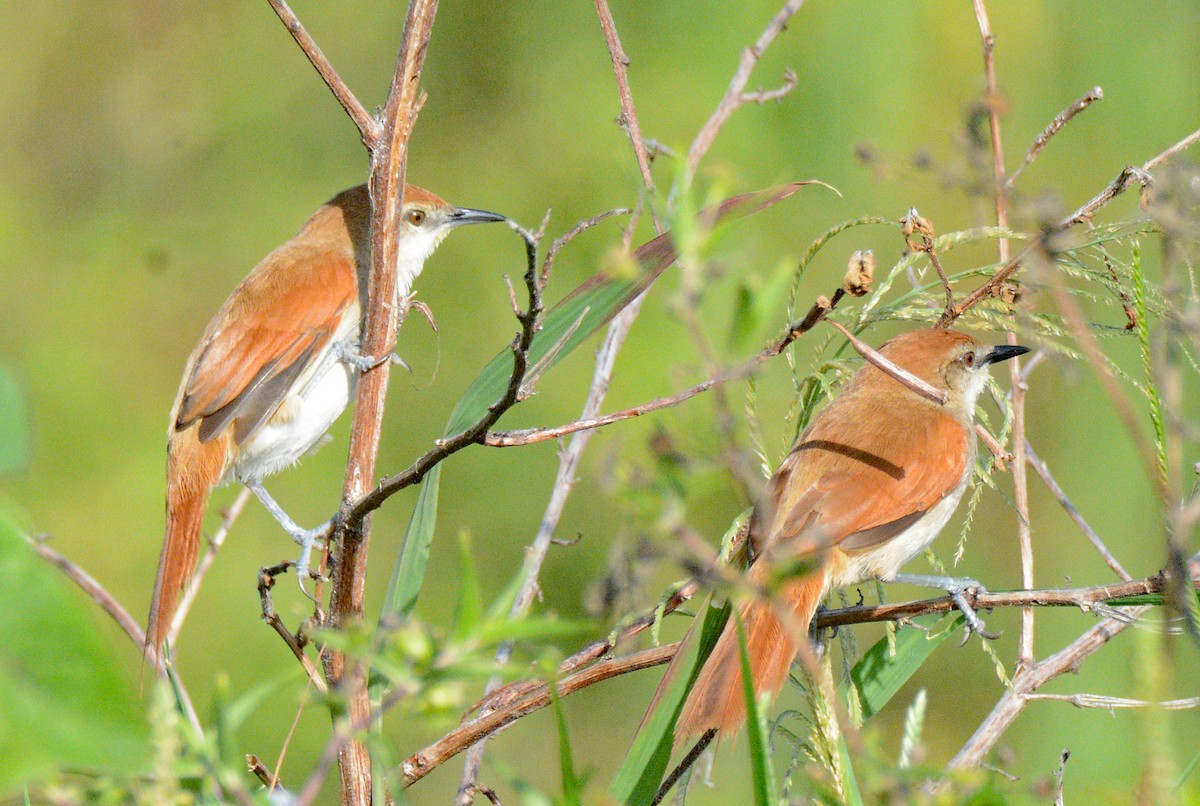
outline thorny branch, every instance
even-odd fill
[[[519,401],[521,391],[529,366],[529,350],[540,326],[543,309],[541,285],[538,280],[536,254],[539,233],[530,233],[510,221],[510,227],[520,234],[526,244],[527,270],[524,278],[528,297],[528,307],[517,316],[521,327],[511,346],[513,367],[507,388],[501,398],[491,405],[484,416],[472,426],[457,434],[438,440],[435,446],[420,457],[408,469],[384,479],[372,490],[355,501],[345,513],[345,522],[352,527],[361,523],[368,514],[381,506],[390,497],[401,490],[420,482],[435,465],[467,446],[481,442],[493,424]]]

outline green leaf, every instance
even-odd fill
[[[752,782],[756,806],[771,806],[778,802],[768,743],[768,726],[759,709],[753,681],[753,675],[746,645],[746,639],[744,627],[740,614],[734,612],[735,624],[737,629],[740,665],[742,675],[743,691],[747,712],[747,725],[748,741],[751,758]]]
[[[462,639],[471,633],[478,625],[483,608],[481,592],[471,550],[470,534],[464,531],[460,535],[460,557],[459,596],[455,611],[452,635],[455,639]]]
[[[609,788],[610,793],[619,803],[642,804],[652,800],[666,772],[674,742],[674,725],[690,688],[720,635],[731,609],[728,603],[718,607],[713,605],[709,596],[701,610],[703,622],[694,622],[682,641],[675,660],[670,665],[649,712],[644,718],[633,743]]]
[[[21,391],[16,379],[5,366],[0,365],[0,474],[9,474],[22,471],[28,466],[31,452],[28,419]]]
[[[676,253],[670,234],[666,233],[646,243],[635,252],[633,271],[622,271],[619,267],[597,274],[570,293],[548,312],[530,350],[531,367],[544,360],[546,371],[584,342],[641,293],[675,261]],[[410,522],[404,545],[395,567],[381,618],[409,613],[415,604],[428,561],[429,548],[436,525],[439,468],[435,467],[425,478],[417,507]],[[483,369],[453,410],[445,432],[447,436],[460,433],[481,419],[489,407],[501,398],[507,387],[512,368],[512,352],[506,348]],[[809,182],[797,182],[734,197],[700,214],[701,223],[710,228],[719,222],[756,213],[792,195]]]
[[[941,616],[933,615],[913,619],[920,629],[912,628],[899,630],[895,639],[895,655],[890,654],[887,639],[882,639],[869,649],[852,669],[851,678],[859,693],[864,721],[879,712],[953,630],[963,622],[961,614],[954,612]]]
[[[415,605],[429,559],[432,540],[436,526],[440,465],[431,469],[424,477],[416,506],[410,520],[400,555],[394,567],[382,612],[382,618],[407,616]]]
[[[583,787],[582,782],[575,771],[569,731],[556,684],[551,680],[548,687],[557,727],[559,743],[559,755],[563,792],[562,803],[566,806],[580,806]]]
[[[70,768],[116,774],[140,772],[148,753],[145,716],[128,675],[121,671],[108,642],[96,626],[85,597],[69,590],[61,574],[33,552],[0,502],[0,613],[0,717],[0,796],[16,791],[23,785],[62,768]]]

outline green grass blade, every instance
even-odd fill
[[[740,614],[734,613],[735,623],[737,629],[744,698],[746,702],[748,743],[751,757],[752,783],[756,806],[774,806],[778,801],[768,743],[768,727],[759,709],[753,682],[752,670],[747,650],[745,631]]]
[[[666,772],[674,742],[674,725],[688,692],[704,661],[711,652],[728,617],[730,606],[714,607],[708,599],[696,618],[703,618],[698,639],[693,641],[696,625],[691,628],[681,643],[679,663],[668,672],[675,676],[666,686],[653,710],[646,716],[625,759],[609,787],[609,792],[618,803],[643,804],[652,800]]]
[[[424,478],[416,505],[407,529],[400,555],[394,567],[382,611],[382,618],[408,615],[415,605],[429,559],[432,540],[436,525],[440,466],[435,466]]]
[[[471,542],[468,532],[463,532],[460,536],[459,595],[455,610],[452,635],[455,640],[462,640],[478,627],[483,611],[483,605],[479,582],[471,550]]]
[[[915,624],[925,629],[901,629],[896,635],[894,656],[889,651],[887,639],[882,639],[868,650],[851,671],[851,678],[858,691],[862,706],[862,716],[865,721],[879,711],[921,666],[941,643],[964,619],[959,613],[952,613],[944,616],[927,616],[914,619]]]
[[[548,687],[557,727],[559,746],[559,756],[563,793],[562,803],[566,806],[580,806],[583,787],[582,781],[575,771],[573,756],[568,726],[556,685],[552,680]]]

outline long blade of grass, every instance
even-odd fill
[[[734,617],[737,630],[743,689],[747,712],[747,723],[748,743],[751,757],[752,785],[756,806],[773,806],[778,802],[767,737],[768,727],[760,712],[753,681],[752,670],[746,645],[745,629],[740,614],[735,613]]]
[[[700,670],[720,635],[730,611],[730,606],[713,607],[709,598],[695,618],[704,619],[699,626],[698,639],[693,640],[697,625],[693,626],[680,644],[681,659],[671,669],[674,679],[669,681],[651,712],[646,716],[625,759],[609,787],[609,792],[617,802],[628,804],[645,804],[652,800],[666,772],[674,742],[674,726],[687,694]]]

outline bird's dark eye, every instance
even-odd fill
[[[412,226],[420,226],[426,218],[426,211],[419,209],[412,209],[406,215],[406,219]]]
[[[969,367],[973,367],[975,363],[976,357],[975,353],[972,351],[968,351],[962,356],[962,360],[965,366]]]

